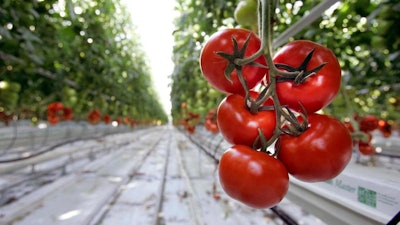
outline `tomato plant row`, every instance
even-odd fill
[[[6,0],[0,2],[0,112],[7,117],[47,120],[46,106],[54,102],[62,102],[64,106],[71,108],[74,112],[74,120],[86,120],[88,111],[97,109],[114,117],[130,117],[140,120],[158,120],[167,121],[167,115],[160,103],[155,91],[152,87],[149,69],[145,61],[145,55],[138,42],[138,36],[123,5],[114,0],[103,0],[95,2],[86,0],[80,1],[39,1],[31,0],[23,1]]]
[[[99,109],[93,109],[87,113],[87,122],[92,125],[96,125],[102,122],[105,124],[109,124],[112,122],[114,122],[113,126],[117,126],[123,124],[132,127],[136,125],[152,125],[157,124],[157,121],[145,121],[135,120],[130,117],[126,116],[125,117],[121,116],[114,118],[111,115],[102,113]],[[53,102],[48,105],[46,113],[47,113],[47,120],[50,125],[55,125],[62,121],[72,121],[74,118],[74,113],[72,108],[66,107],[63,103],[59,102]]]

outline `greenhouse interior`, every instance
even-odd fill
[[[150,1],[128,0],[1,0],[0,5],[0,225],[337,225],[400,225],[400,25],[400,1],[396,0],[170,0]]]

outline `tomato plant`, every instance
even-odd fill
[[[312,113],[321,109],[331,103],[338,92],[340,88],[341,78],[341,69],[338,60],[331,50],[314,42],[303,40],[298,40],[289,43],[276,53],[273,59],[278,68],[290,71],[298,71],[303,72],[298,76],[289,78],[285,77],[278,78],[279,82],[277,84],[276,91],[282,105],[287,105],[294,110],[301,111],[303,105],[307,113]],[[307,56],[311,56],[310,60],[306,62]]]
[[[352,151],[352,139],[348,130],[340,121],[330,116],[315,114],[310,114],[308,117],[309,126],[303,133],[298,136],[293,136],[286,134],[282,134],[278,140],[276,147],[278,152],[278,158],[286,167],[291,175],[302,181],[313,182],[323,181],[331,179],[337,176],[344,169],[351,159]]]
[[[209,83],[218,90],[225,93],[234,93],[243,94],[244,90],[237,73],[238,69],[242,72],[244,80],[246,80],[247,84],[250,89],[261,82],[268,70],[265,68],[266,60],[264,56],[258,57],[254,62],[261,65],[245,65],[240,68],[232,62],[236,59],[239,59],[250,56],[259,50],[261,43],[260,39],[253,33],[245,29],[241,29],[227,29],[215,32],[205,44],[200,55],[200,65],[202,74]]]
[[[233,144],[240,144],[250,146],[252,146],[259,135],[259,129],[261,130],[265,138],[268,139],[272,137],[276,124],[275,112],[272,110],[260,111],[256,113],[251,113],[245,103],[245,98],[242,96],[237,94],[233,94],[226,97],[219,105],[217,113],[217,122],[221,133],[227,141]]]
[[[279,203],[283,198],[287,192],[289,183],[288,173],[285,167],[280,161],[264,152],[256,151],[248,146],[240,145],[234,145],[223,153],[220,160],[219,167],[219,179],[224,190],[229,196],[251,207],[258,208],[269,208]]]

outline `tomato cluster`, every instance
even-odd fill
[[[67,120],[65,121],[72,120],[73,118],[73,111],[71,108],[67,107],[66,107],[60,102],[54,102],[47,105],[47,118],[48,122],[52,125],[54,125],[61,121],[62,120]]]
[[[65,106],[62,102],[57,101],[52,103],[48,104],[47,109],[47,119],[50,124],[54,125],[58,123],[63,120],[68,121],[74,119],[73,109]],[[110,124],[113,120],[111,116],[108,114],[101,115],[103,114],[97,109],[92,109],[87,115],[87,119],[88,123],[92,125],[96,125],[103,121],[106,124]],[[128,125],[133,127],[140,122],[135,120],[129,117],[125,117],[121,118],[120,117],[115,119],[117,125],[122,124]],[[145,123],[144,121],[139,123]]]
[[[216,109],[210,109],[207,114],[206,118],[205,119],[205,125],[204,125],[206,129],[207,130],[212,133],[215,134],[219,132],[219,129],[216,118]]]
[[[358,126],[360,131],[362,135],[355,135],[357,138],[354,139],[354,144],[358,149],[360,154],[369,156],[375,154],[375,147],[371,144],[372,138],[372,131],[378,130],[382,133],[383,137],[390,137],[392,132],[392,126],[386,120],[380,119],[372,115],[367,115],[362,117],[357,114],[354,116],[354,120]],[[345,124],[348,130],[352,133],[356,133],[356,130],[353,125],[350,121],[346,121]]]
[[[227,95],[217,107],[217,125],[223,137],[233,146],[224,152],[220,159],[219,170],[219,179],[224,190],[228,195],[251,207],[258,208],[272,207],[280,202],[287,192],[289,185],[289,174],[302,181],[311,182],[325,181],[333,178],[342,172],[351,159],[352,149],[352,139],[348,130],[343,123],[333,117],[315,113],[332,102],[340,89],[341,71],[338,60],[331,50],[314,42],[303,40],[293,41],[286,45],[269,60],[260,51],[261,41],[255,33],[245,29],[237,28],[221,30],[212,35],[203,47],[200,57],[200,65],[203,76],[213,87]],[[266,65],[272,61],[274,65]]]
[[[186,130],[189,134],[193,134],[195,132],[196,128],[196,124],[197,124],[200,117],[201,116],[197,113],[192,112],[187,109],[187,103],[185,102],[184,101],[181,105],[182,112],[181,116],[182,118],[180,122],[179,122]]]
[[[98,124],[101,120],[101,114],[99,110],[97,109],[95,109],[91,111],[88,115],[88,122],[93,125],[94,125]]]

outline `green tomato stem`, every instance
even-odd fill
[[[276,67],[273,61],[273,55],[272,44],[273,34],[272,19],[275,8],[274,1],[268,0],[259,0],[258,6],[259,30],[259,35],[261,39],[261,45],[259,50],[253,55],[247,58],[239,59],[235,59],[235,64],[240,65],[249,64],[263,54],[265,55],[269,69],[269,82],[260,93],[263,94],[255,101],[251,99],[245,85],[244,87],[246,91],[246,104],[253,114],[255,109],[259,109],[264,102],[269,98],[272,98],[276,115],[276,124],[273,135],[269,140],[265,140],[261,131],[260,133],[259,140],[262,140],[262,145],[261,150],[266,152],[266,148],[274,143],[282,133],[282,128],[286,121],[292,124],[297,131],[298,132],[293,132],[296,136],[307,128],[308,124],[306,115],[299,113],[304,120],[301,124],[290,110],[280,104],[276,91],[277,80],[278,76],[299,76],[300,71],[289,72],[280,70]],[[273,156],[277,156],[278,150],[272,155]],[[241,73],[239,73],[239,77],[241,77]]]

